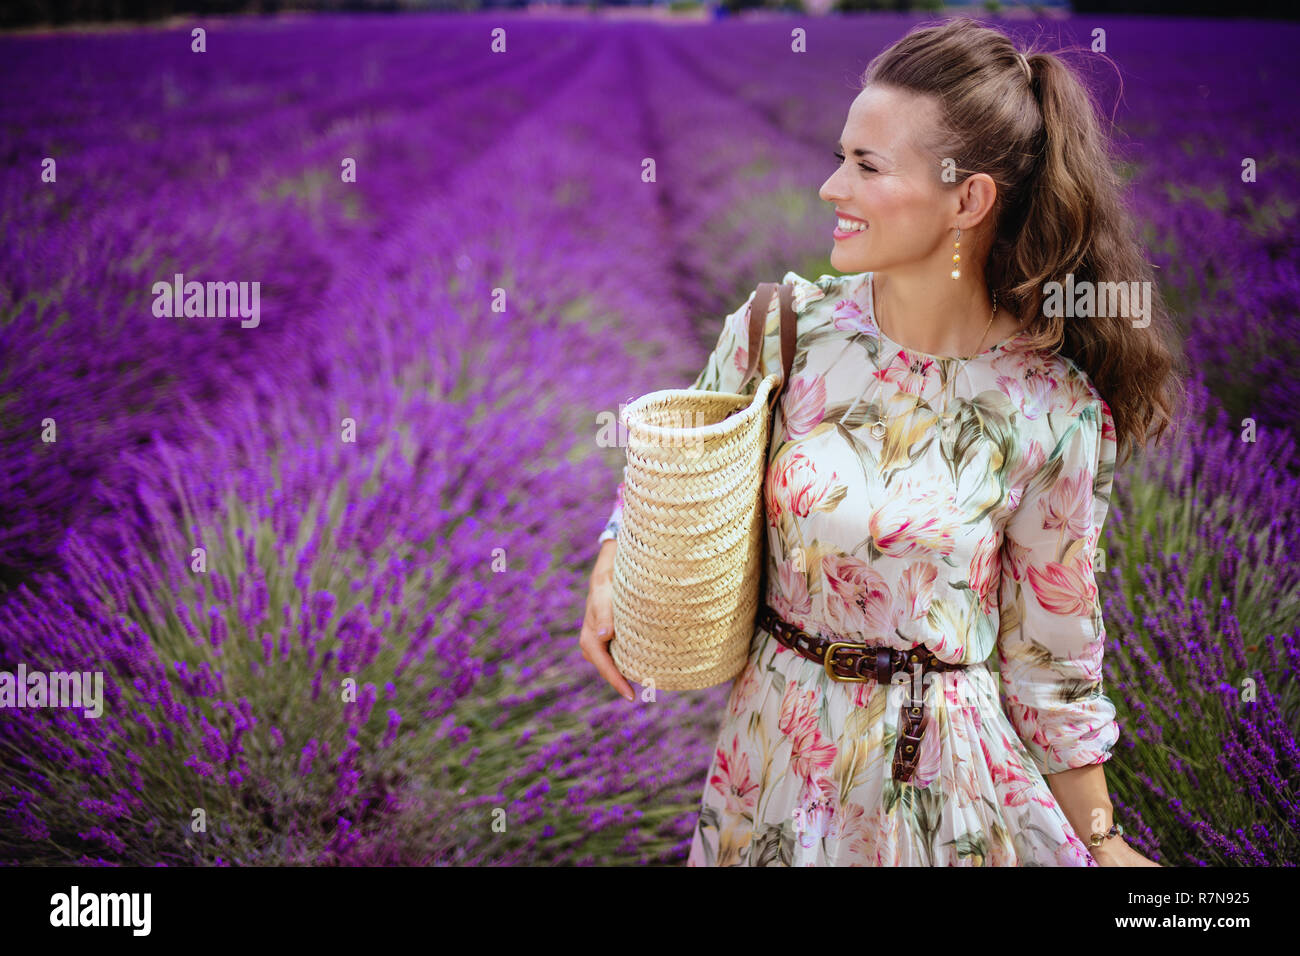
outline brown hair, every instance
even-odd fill
[[[919,26],[873,59],[861,78],[862,86],[881,85],[930,96],[937,104],[941,124],[919,148],[935,154],[937,170],[948,156],[955,160],[959,180],[980,171],[999,186],[984,274],[989,290],[1018,317],[1033,316],[1026,328],[1029,346],[1063,353],[1085,371],[1113,413],[1120,461],[1153,434],[1158,441],[1183,401],[1183,357],[1168,344],[1169,316],[1122,195],[1122,184],[1088,89],[1062,60],[1051,53],[1024,51],[1031,72],[1028,79],[1017,49],[1006,35],[964,16],[936,26]],[[1046,283],[1064,281],[1072,272],[1075,282],[1151,282],[1151,325],[1135,329],[1130,315],[1075,318],[1045,315]]]

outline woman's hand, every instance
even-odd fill
[[[608,643],[613,639],[612,586],[614,557],[617,546],[616,538],[602,543],[591,577],[584,618],[579,641],[583,657],[594,665],[600,675],[624,697],[630,701],[635,699],[630,685],[617,668],[608,649]]]
[[[1122,837],[1116,836],[1103,840],[1099,846],[1087,848],[1099,866],[1149,866],[1160,867],[1160,864],[1149,859],[1123,841]]]

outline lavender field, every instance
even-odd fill
[[[762,280],[830,272],[829,208],[817,197],[861,69],[916,21],[901,17],[660,24],[493,16],[313,17],[207,22],[206,52],[192,52],[189,27],[0,37],[0,227],[0,671],[103,671],[103,715],[37,707],[0,710],[0,862],[7,864],[675,864],[684,861],[728,686],[626,703],[583,660],[576,641],[597,537],[611,508],[623,451],[600,442],[599,416],[651,389],[683,386],[697,374],[725,316]],[[1094,56],[1087,72],[1114,124],[1145,237],[1183,331],[1196,398],[1175,442],[1121,467],[1105,535],[1106,684],[1123,730],[1107,772],[1117,815],[1134,847],[1168,866],[1300,864],[1300,513],[1300,275],[1300,134],[1292,25],[1127,19],[1053,22],[1054,46],[1087,47],[1102,26],[1109,60]],[[183,280],[260,284],[257,318],[157,315],[155,287]],[[790,52],[791,26],[808,30],[808,53]],[[1020,21],[1005,27],[1026,43],[1039,28]]]

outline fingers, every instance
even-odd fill
[[[619,671],[609,652],[606,639],[598,637],[599,642],[590,659],[597,669],[598,673],[626,699],[632,701],[634,696],[629,684]]]
[[[630,701],[635,698],[628,682],[618,670],[608,649],[609,642],[613,639],[612,608],[606,606],[609,602],[603,601],[598,588],[590,594],[579,642],[584,658],[593,664],[600,675],[626,699]]]

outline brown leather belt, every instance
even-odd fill
[[[809,660],[822,665],[831,679],[842,682],[866,682],[874,680],[883,686],[889,686],[895,673],[914,669],[915,665],[921,665],[920,687],[912,680],[911,697],[903,708],[892,768],[893,779],[903,782],[910,781],[919,758],[921,740],[925,726],[924,677],[929,672],[962,669],[966,664],[954,664],[938,659],[928,647],[920,646],[908,650],[849,642],[834,642],[802,630],[787,622],[765,603],[760,606],[757,622],[779,642]]]

